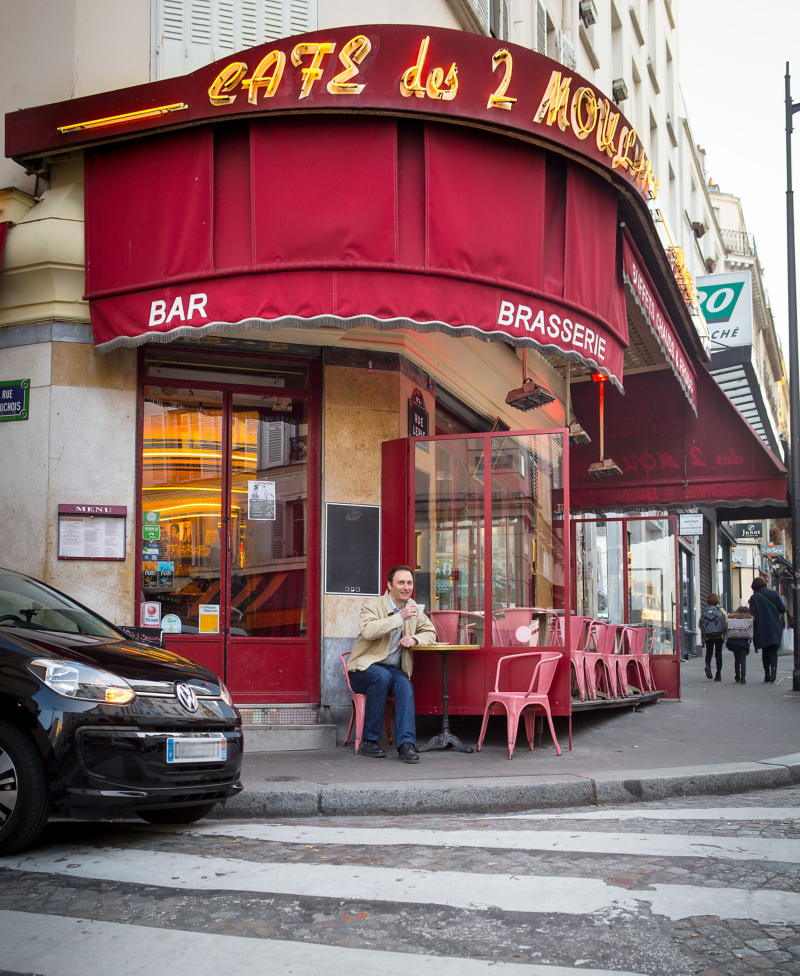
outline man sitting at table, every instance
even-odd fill
[[[387,593],[382,596],[367,601],[361,609],[360,633],[352,649],[347,666],[353,692],[366,695],[366,703],[363,736],[359,752],[364,756],[383,758],[386,754],[379,744],[387,695],[394,698],[395,710],[396,746],[400,758],[406,763],[416,763],[420,760],[416,748],[414,693],[410,680],[413,663],[412,648],[416,645],[429,645],[436,642],[436,632],[432,623],[412,599],[414,580],[410,566],[396,566],[389,572]]]

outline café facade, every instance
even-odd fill
[[[254,723],[342,721],[350,710],[339,657],[352,644],[363,599],[382,590],[388,567],[407,562],[416,570],[418,601],[441,616],[457,611],[456,637],[478,648],[451,656],[451,713],[480,713],[496,660],[515,643],[505,622],[519,608],[545,609],[563,617],[563,657],[550,696],[556,715],[571,713],[569,649],[573,613],[652,628],[657,685],[679,695],[678,511],[785,500],[785,471],[707,373],[708,355],[685,282],[658,238],[657,179],[641,139],[613,103],[573,72],[529,50],[464,32],[383,25],[318,31],[253,48],[185,76],[12,113],[6,117],[6,153],[24,165],[80,166],[85,190],[85,267],[94,357],[135,392],[135,419],[92,444],[95,464],[107,453],[131,468],[130,488],[87,500],[126,519],[121,553],[86,556],[85,528],[77,497],[60,497],[58,559],[126,595],[115,622],[163,633],[164,644],[217,670]],[[419,655],[415,669],[418,709],[440,711],[439,661]]]

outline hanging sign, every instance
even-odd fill
[[[29,416],[29,403],[30,379],[0,382],[0,422],[7,421],[18,421],[27,420]]]
[[[679,514],[679,536],[702,536],[704,531],[704,516],[701,514],[687,513]]]
[[[740,522],[733,525],[733,534],[737,541],[744,541],[749,540],[758,541],[762,538],[763,532],[763,522]]]
[[[414,389],[411,397],[408,402],[408,437],[426,437],[429,433],[429,414],[425,407],[423,395],[419,389]]]

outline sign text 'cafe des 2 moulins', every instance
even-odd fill
[[[139,417],[136,567],[138,612],[162,623],[166,644],[224,673],[238,702],[346,705],[338,657],[352,643],[362,597],[380,591],[389,565],[408,562],[417,570],[417,599],[433,612],[457,611],[453,642],[477,646],[451,658],[451,712],[481,713],[496,658],[513,643],[504,611],[521,608],[575,610],[589,578],[569,531],[570,511],[650,510],[698,504],[785,498],[785,472],[710,379],[704,351],[649,214],[659,186],[642,140],[613,104],[572,71],[527,49],[462,32],[402,25],[323,30],[253,48],[182,77],[12,113],[6,117],[6,152],[22,163],[83,151],[86,196],[86,286],[97,353],[139,345]],[[522,384],[516,346],[528,350],[528,375],[551,378],[540,408],[523,414],[505,404],[505,392]],[[418,653],[414,671],[419,711],[441,710],[439,661]],[[672,601],[659,630],[663,684],[677,691],[676,643]],[[570,665],[565,653],[550,694],[556,713],[570,712]],[[601,454],[600,403],[604,403],[604,442],[619,476],[598,481],[590,473]],[[570,403],[592,443],[569,448],[563,406]],[[469,367],[435,333],[478,350]],[[441,372],[419,358],[435,342]],[[391,357],[381,333],[405,336]]]

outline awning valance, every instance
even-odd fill
[[[571,448],[570,461],[571,504],[573,509],[603,510],[707,504],[727,506],[748,502],[785,502],[787,481],[786,469],[753,430],[702,365],[696,374],[699,420],[683,397],[676,397],[675,379],[667,369],[625,375],[625,397],[609,390],[605,399],[605,451],[623,471],[622,476],[598,482],[589,475],[589,465],[596,460],[599,441],[598,395],[595,383],[574,384],[572,394],[576,416],[592,438],[591,444]]]
[[[678,380],[696,415],[697,413],[697,400],[695,371],[692,366],[661,299],[628,232],[624,229],[622,239],[623,277],[653,334],[658,342],[660,348]]]
[[[207,333],[326,325],[443,332],[531,347],[584,363],[608,376],[621,390],[623,355],[629,341],[620,266],[616,191],[596,174],[534,146],[446,123],[412,123],[387,117],[255,118],[215,127],[210,125],[91,150],[86,155],[87,287],[96,346],[102,350]]]

